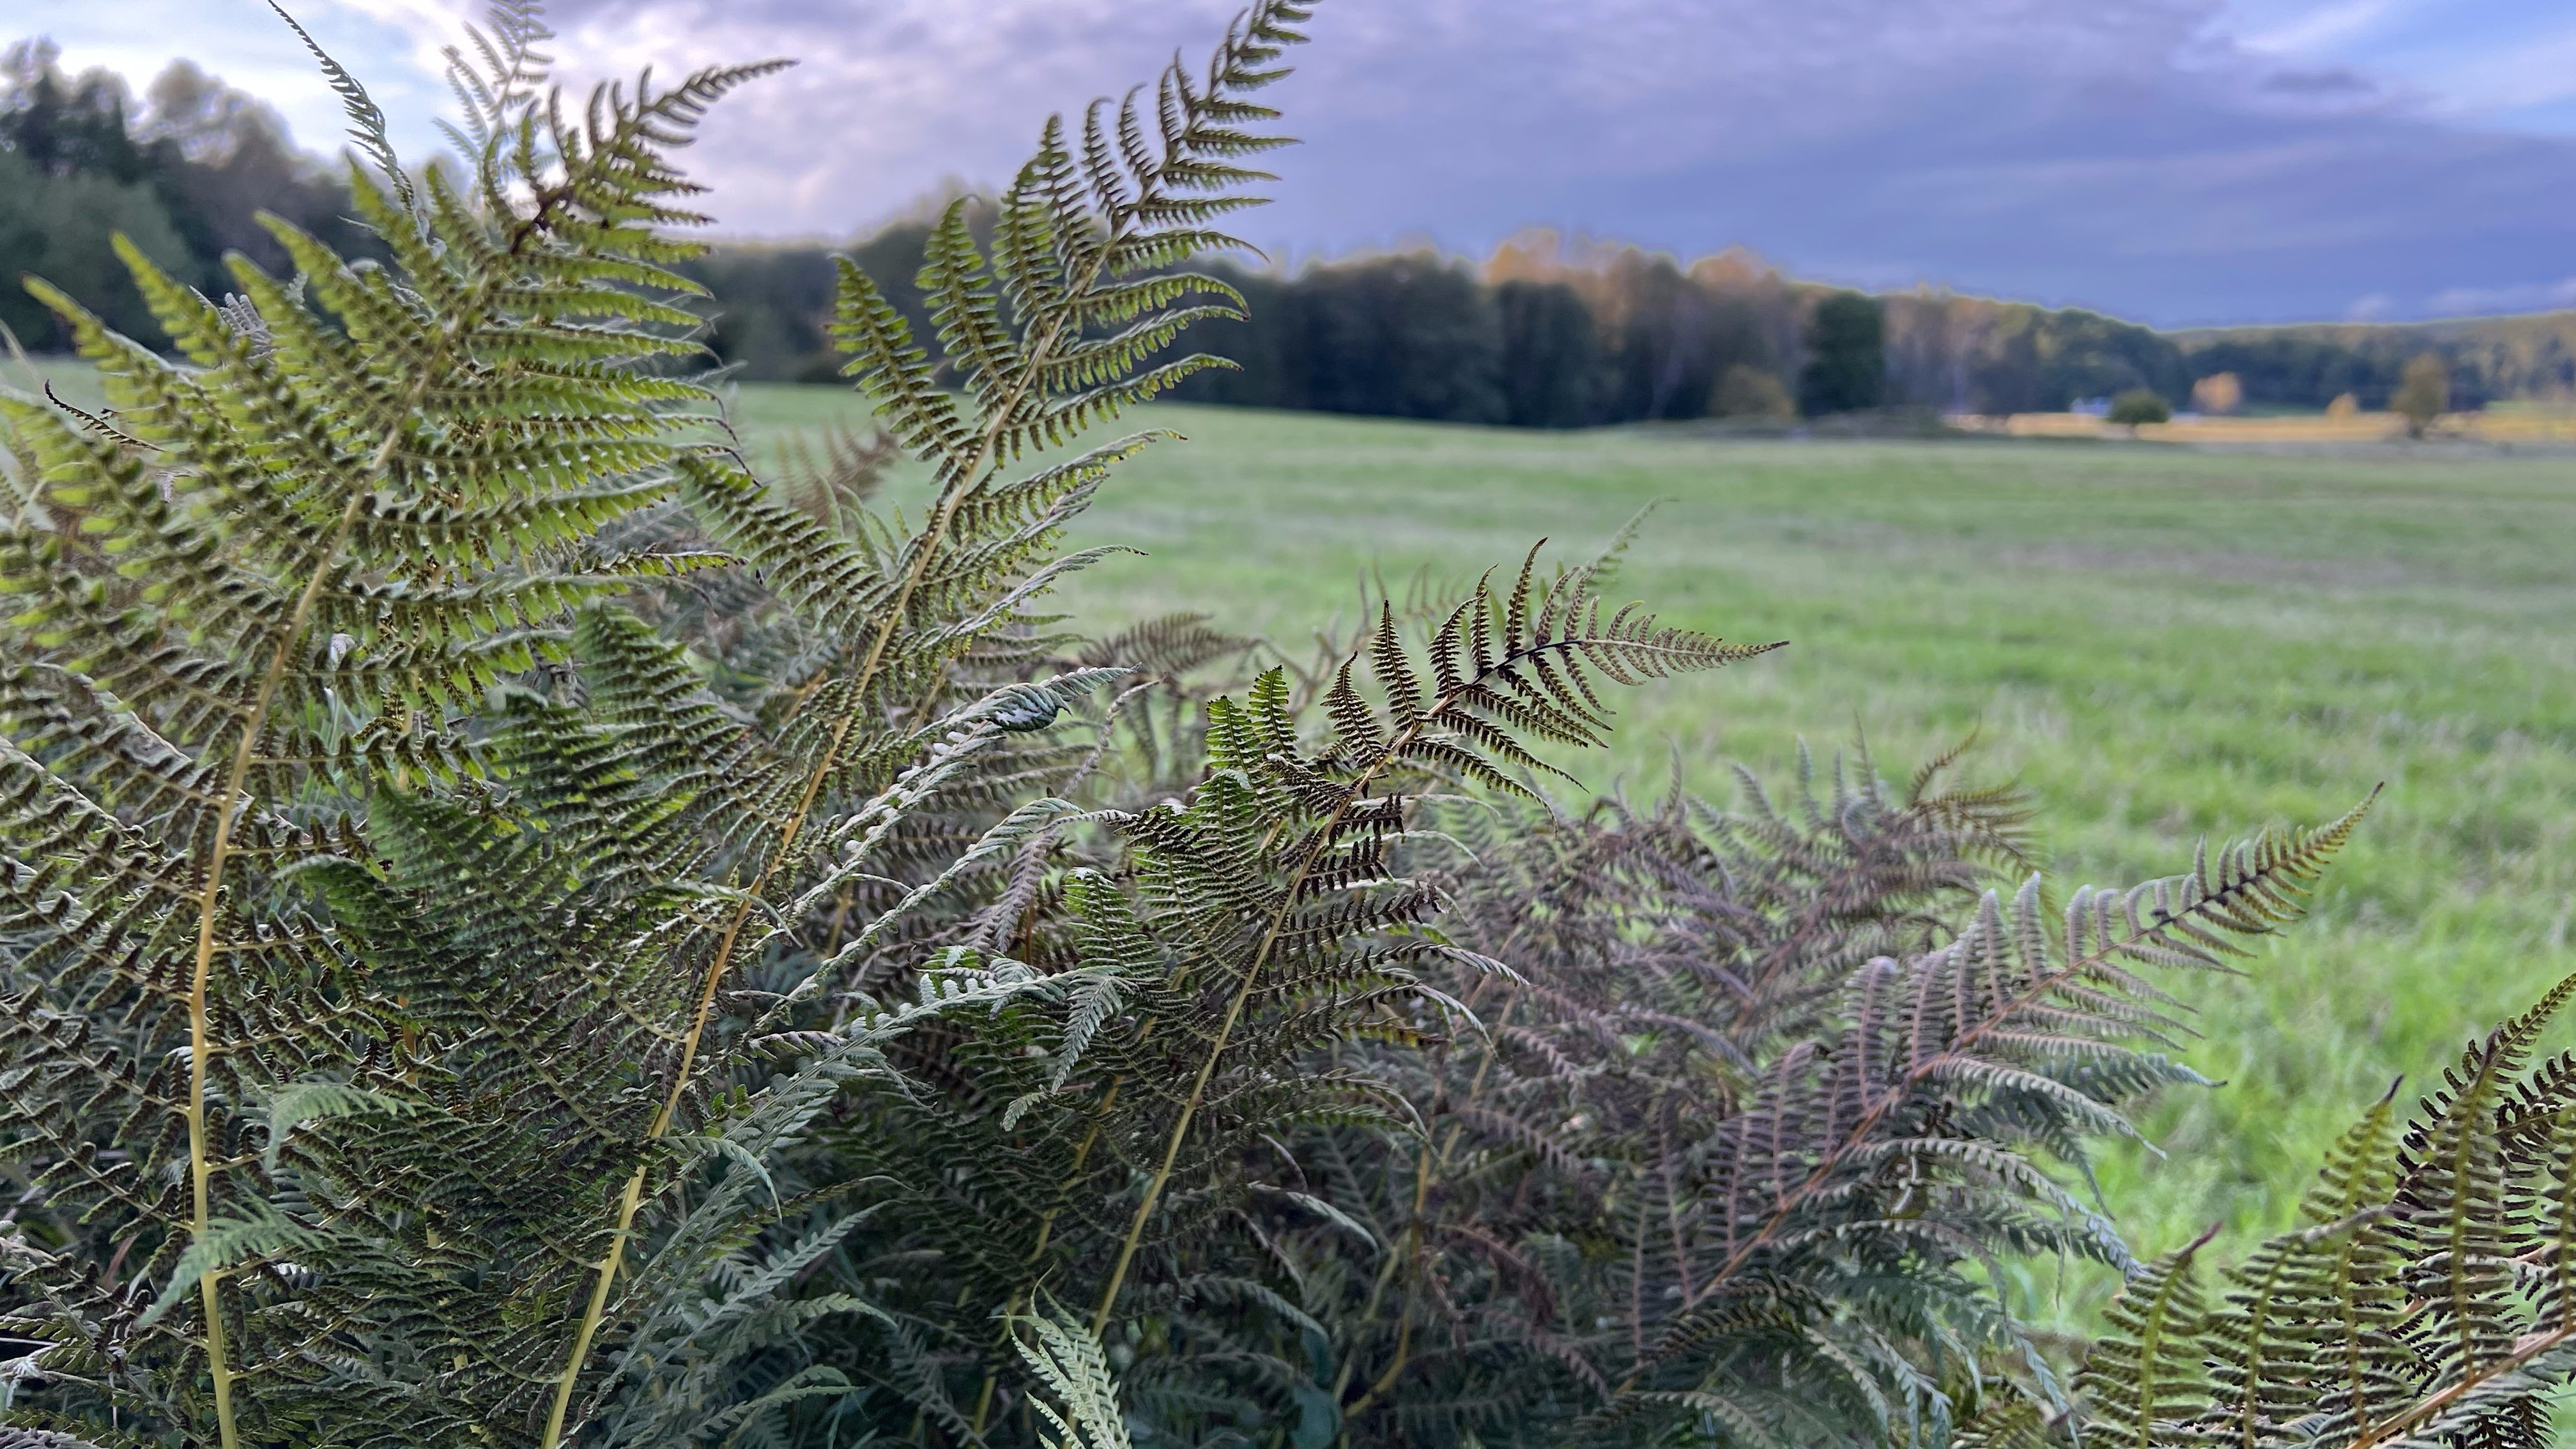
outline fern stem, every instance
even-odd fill
[[[1397,1342],[1389,1364],[1356,1401],[1341,1412],[1344,1422],[1364,1411],[1395,1385],[1410,1361],[1412,1319],[1419,1287],[1419,1277],[1408,1273],[1398,1319]],[[1389,1269],[1399,1271],[1419,1260],[1421,1246],[1421,1225],[1424,1219],[1434,1163],[1428,1145],[1417,1165],[1416,1185],[1402,1253],[1391,1255]],[[1349,1376],[1349,1362],[1337,1382],[1337,1393]],[[1459,1134],[1454,1126],[1447,1145],[1454,1145]],[[1448,1148],[1445,1144],[1438,1158],[1444,1167]],[[1382,1289],[1389,1279],[1382,1273],[1377,1288]],[[1373,1289],[1371,1309],[1372,1317],[1378,1293]]]
[[[560,1443],[579,1371],[604,1316],[613,1281],[621,1265],[625,1241],[639,1210],[645,1171],[640,1166],[627,1181],[621,1197],[616,1231],[606,1254],[600,1262],[588,1303],[573,1344],[567,1367],[558,1382],[541,1443],[549,1449]]]
[[[648,1141],[665,1135],[676,1116],[722,980],[749,915],[783,867],[868,700],[868,693],[916,594],[966,498],[996,464],[1002,440],[1019,408],[1041,381],[1054,349],[1062,342],[1083,298],[1097,285],[1117,247],[1164,192],[1160,170],[1141,177],[1137,201],[1111,211],[1105,232],[1077,277],[1067,279],[1063,304],[1047,317],[1028,341],[1019,373],[995,400],[970,461],[950,474],[913,563],[885,613],[856,676],[851,699],[806,782],[798,805],[780,832],[779,845],[732,916],[709,965],[669,1093],[648,1134]],[[640,1163],[622,1198],[615,1230],[558,1389],[541,1449],[556,1449],[584,1357],[605,1313],[609,1283],[617,1271],[640,1203],[644,1166]]]
[[[1102,1131],[1107,1114],[1126,1081],[1124,1074],[1115,1079],[1094,1110],[1092,1121],[1075,1154],[1073,1164],[1057,1192],[1057,1202],[1042,1215],[1038,1232],[1023,1265],[1033,1269],[1043,1256],[1066,1195],[1070,1193]],[[1013,1295],[1006,1308],[1002,1339],[1006,1345],[1010,1337],[1009,1318],[1023,1312],[1034,1311],[1038,1292],[1038,1284],[1033,1280]],[[998,1373],[988,1368],[970,1428],[982,1432],[998,1381]],[[1143,1036],[1150,1036],[1153,1023],[1148,1021]]]
[[[2352,1441],[2351,1449],[2371,1449],[2394,1438],[2489,1381],[2510,1372],[2576,1338],[2576,1323],[2568,1323],[2548,1332],[2532,1335],[2518,1342],[2510,1352],[2473,1373],[2464,1374],[2459,1382],[2428,1396],[2395,1417],[2372,1426]]]
[[[644,1137],[648,1144],[667,1136],[685,1092],[721,980],[752,906],[760,899],[797,836],[829,766],[808,780],[803,800],[782,835],[780,845],[754,885],[732,914],[700,989],[693,1016],[670,1087]],[[622,1266],[625,1249],[641,1204],[649,1160],[637,1163],[623,1188],[612,1234],[554,1395],[541,1445],[554,1449],[560,1442],[583,1364],[604,1318],[612,1284]],[[826,758],[836,754],[856,714],[852,711],[838,725]]]
[[[1171,1176],[1186,1135],[1261,972],[1312,869],[1330,843],[1334,829],[1373,778],[1379,766],[1374,765],[1352,787],[1318,831],[1316,843],[1301,860],[1250,962],[1244,969],[1166,1143],[1162,1158],[1135,1212],[1089,1327],[1095,1337],[1103,1331],[1146,1227]]]
[[[919,553],[878,629],[856,677],[851,705],[842,713],[762,871],[733,912],[705,974],[668,1093],[645,1137],[648,1142],[663,1138],[676,1118],[719,990],[749,916],[786,863],[867,702],[867,694],[909,604],[972,485],[990,465],[1009,414],[1036,373],[1033,367],[992,417],[972,467],[958,472],[944,491]],[[604,1319],[611,1281],[619,1270],[641,1201],[647,1165],[639,1162],[623,1192],[611,1240],[556,1391],[541,1449],[557,1449],[587,1351]],[[1053,321],[1042,335],[1042,346],[1050,348],[1062,328]]]
[[[1300,860],[1252,958],[1242,974],[1170,1134],[1160,1164],[1136,1210],[1090,1325],[1094,1336],[1103,1331],[1145,1229],[1172,1174],[1183,1142],[1253,989],[1312,870],[1333,843],[1337,826],[1386,768],[1416,741],[1425,727],[1489,677],[1544,652],[1546,645],[1526,650],[1505,652],[1494,664],[1438,698],[1413,723],[1403,727],[1356,778],[1315,834],[1315,842]]]
[[[210,1055],[210,993],[221,882],[232,852],[233,826],[257,747],[296,641],[302,636],[341,545],[358,517],[368,490],[354,488],[338,522],[319,549],[312,573],[277,639],[230,762],[207,862],[198,915],[198,937],[189,998],[190,1076],[186,1114],[192,1196],[192,1241],[205,1242],[210,1232],[213,1163],[207,1137],[206,1100]],[[205,1318],[208,1359],[222,1449],[238,1449],[238,1432],[232,1394],[234,1374],[230,1361],[220,1295],[221,1272],[211,1269],[199,1275],[198,1288]],[[391,430],[361,478],[372,479],[390,458],[399,433]]]
[[[1375,1326],[1377,1310],[1393,1273],[1405,1264],[1418,1260],[1420,1231],[1425,1215],[1429,1187],[1434,1180],[1444,1180],[1464,1128],[1454,1120],[1429,1171],[1418,1175],[1412,1220],[1407,1225],[1407,1253],[1401,1258],[1392,1256],[1376,1278],[1351,1345],[1356,1353],[1360,1334]],[[1405,1322],[1391,1366],[1342,1412],[1345,1444],[1348,1436],[1348,1422],[1373,1404],[1391,1386],[1409,1359],[1408,1333],[1415,1284],[1408,1279]],[[1489,1036],[1463,1100],[1471,1106],[1479,1096],[1496,1054]],[[1345,1358],[1332,1388],[1337,1403],[1354,1375],[1357,1359]],[[1513,990],[1496,1022],[1496,1031],[1507,1025],[1520,1002],[1520,992]],[[1480,978],[1464,1000],[1472,1013],[1488,982]],[[1444,1043],[1435,1060],[1445,1065],[1449,1048]],[[1519,934],[1516,926],[1512,939],[1505,942],[1506,951]],[[1433,1114],[1441,1109],[1436,1099]]]
[[[1085,1136],[1077,1148],[1072,1165],[1058,1191],[1058,1202],[1042,1215],[1039,1231],[1026,1261],[1032,1267],[1040,1260],[1051,1237],[1051,1231],[1062,1210],[1062,1199],[1070,1193],[1086,1164],[1088,1156],[1103,1130],[1107,1114],[1112,1108],[1126,1080],[1124,1074],[1115,1078],[1097,1106]],[[1149,1020],[1139,1039],[1140,1044],[1151,1035],[1152,1024]]]

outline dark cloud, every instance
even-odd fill
[[[2472,298],[2559,295],[2576,264],[2576,141],[2478,132],[2439,120],[2360,71],[2266,62],[2221,38],[2216,0],[1326,0],[1298,74],[1277,93],[1307,145],[1281,159],[1278,204],[1243,223],[1253,240],[1302,254],[1422,237],[1471,253],[1528,224],[1556,225],[1692,253],[1743,243],[1799,271],[1883,286],[1925,281],[2101,308],[2165,323],[2421,313]],[[727,104],[697,159],[729,228],[761,234],[845,234],[949,176],[1006,177],[1046,111],[1144,76],[1177,46],[1197,57],[1233,10],[1230,0],[576,0],[555,10],[565,53],[608,72],[655,60],[793,54],[800,68]]]

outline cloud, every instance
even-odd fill
[[[2397,0],[2333,0],[2327,4],[2304,6],[2273,15],[2238,32],[2237,42],[2250,51],[2293,56],[2368,37],[2379,30],[2402,9]]]
[[[2452,288],[2436,294],[2427,302],[2427,310],[2441,315],[2468,315],[2576,307],[2576,276],[2552,283],[2496,288]]]
[[[1297,74],[1274,93],[1306,145],[1279,158],[1278,203],[1243,220],[1245,233],[1276,253],[1306,255],[1419,235],[1473,253],[1525,224],[1550,224],[1695,253],[1743,242],[1797,270],[1876,285],[1934,282],[2105,309],[2164,323],[2343,316],[2359,297],[2384,297],[2388,316],[2428,315],[2471,295],[2548,295],[2576,253],[2576,140],[2467,125],[2436,78],[2382,64],[2371,46],[2426,22],[2418,0],[1595,0],[1325,0]],[[716,187],[710,207],[734,234],[845,236],[951,177],[1007,179],[1046,114],[1145,78],[1179,46],[1195,61],[1219,33],[1237,0],[567,0],[552,11],[567,75],[582,79],[786,54],[801,64],[721,105],[689,165]],[[420,98],[467,7],[452,0],[307,0],[365,53],[342,58]],[[2440,64],[2537,76],[2533,65],[2454,34]],[[114,0],[102,12],[159,6],[174,49],[190,45],[186,0]],[[245,28],[265,23],[249,0],[195,0]]]

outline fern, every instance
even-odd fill
[[[923,276],[945,348],[969,382],[964,404],[937,388],[907,325],[857,267],[844,264],[837,332],[895,438],[931,464],[938,495],[923,529],[907,537],[864,527],[857,539],[838,539],[777,506],[742,470],[697,461],[680,468],[686,498],[704,527],[765,576],[816,640],[772,739],[789,789],[751,798],[756,817],[776,820],[719,935],[683,1043],[674,1094],[648,1135],[666,1132],[752,918],[813,866],[815,845],[842,833],[808,829],[842,802],[875,794],[916,759],[952,670],[1050,580],[1098,554],[1042,562],[1056,533],[1136,442],[1113,445],[1014,481],[998,471],[1034,448],[1057,443],[1212,361],[1189,358],[1136,370],[1192,321],[1226,309],[1185,300],[1230,290],[1190,275],[1138,275],[1230,241],[1206,225],[1244,202],[1226,191],[1257,176],[1233,160],[1282,143],[1240,129],[1271,114],[1239,97],[1276,77],[1269,69],[1305,11],[1282,0],[1265,0],[1236,25],[1201,84],[1175,63],[1162,78],[1155,137],[1131,97],[1113,125],[1094,107],[1079,161],[1065,150],[1061,123],[1049,121],[1038,154],[1002,198],[992,261],[976,249],[960,203],[941,222]],[[630,1182],[572,1361],[577,1365],[600,1317],[642,1194],[641,1172]],[[884,737],[890,713],[909,708],[909,726]],[[1100,323],[1122,328],[1102,338],[1083,335]],[[574,1380],[567,1368],[558,1421]]]
[[[1021,1355],[1063,1408],[1039,1398],[1035,1405],[1055,1434],[1046,1449],[1128,1449],[1130,1439],[1121,1410],[1116,1382],[1110,1375],[1097,1339],[1074,1323],[1033,1315],[1022,1324],[1024,1336],[1015,1341]]]
[[[0,399],[25,496],[0,547],[0,579],[17,599],[0,691],[0,924],[9,944],[0,1142],[36,1206],[12,1246],[8,1330],[33,1342],[38,1421],[263,1443],[441,1443],[558,1437],[576,1402],[595,1421],[621,1389],[667,1400],[691,1360],[733,1363],[839,1303],[757,1307],[849,1226],[844,1213],[787,1242],[758,1226],[782,1207],[747,1184],[910,1016],[875,1014],[744,1093],[722,1083],[779,1046],[751,1032],[693,1054],[708,1009],[689,969],[741,893],[723,884],[734,762],[757,782],[757,751],[609,601],[718,556],[610,546],[602,530],[641,516],[708,459],[704,391],[652,365],[690,350],[675,227],[692,188],[663,161],[711,101],[770,67],[707,70],[670,89],[602,90],[570,117],[545,85],[533,10],[504,10],[454,77],[469,106],[465,174],[404,179],[363,90],[325,59],[383,173],[352,175],[359,208],[394,253],[394,271],[349,266],[292,228],[271,224],[301,270],[290,283],[232,263],[243,297],[217,309],[122,250],[189,367],[118,336],[38,282],[100,372],[114,411],[103,419]],[[645,1279],[612,1293],[593,1245],[617,1252],[648,1202],[655,1236]],[[738,1286],[703,1322],[674,1309],[729,1276]],[[616,1330],[620,1368],[585,1376],[600,1327]],[[714,1416],[739,1422],[790,1393],[778,1385]]]
[[[2569,1206],[2576,1056],[2531,1061],[2538,1037],[2576,993],[2576,978],[2557,986],[2533,1008],[2472,1045],[2399,1132],[2390,1093],[2337,1144],[2304,1208],[2311,1226],[2266,1241],[2232,1272],[2227,1307],[2209,1318],[2204,1341],[2150,1341],[2128,1322],[2094,1354],[2092,1422],[2131,1442],[2364,1445],[2551,1444],[2551,1402],[2576,1372],[2576,1329],[2563,1283],[2576,1232]],[[2206,1373],[2218,1392],[2190,1399],[2146,1398],[2135,1387],[2150,1376],[2182,1381]]]
[[[1333,1198],[1364,1234],[1313,1221],[1294,1227],[1314,1308],[1346,1346],[1336,1394],[1355,1435],[1541,1443],[1569,1436],[1632,1442],[1688,1425],[1729,1440],[1947,1438],[1977,1379],[2015,1364],[2045,1409],[2045,1364],[1961,1263],[1982,1256],[2054,1251],[2125,1263],[2118,1237],[2037,1166],[2051,1156],[2081,1170],[2088,1136],[2126,1130],[2114,1109],[2137,1092],[2191,1076],[2152,1054],[2161,998],[2134,965],[2213,966],[2225,937],[2277,919],[2350,826],[2255,846],[2180,878],[2127,892],[2079,892],[2057,940],[2037,924],[2038,892],[1979,893],[1988,870],[2017,862],[2024,807],[2012,792],[1940,787],[1941,760],[1897,796],[1870,777],[1865,756],[1857,783],[1838,769],[1832,798],[1726,817],[1682,796],[1647,816],[1604,804],[1592,818],[1524,817],[1484,831],[1460,822],[1477,862],[1442,882],[1465,905],[1452,937],[1515,968],[1516,977],[1444,981],[1485,1019],[1488,1040],[1381,1056],[1431,1128],[1421,1139],[1334,1133],[1303,1150],[1333,1165]]]

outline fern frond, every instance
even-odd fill
[[[2156,1260],[2134,1275],[2106,1315],[2114,1331],[2095,1343],[2076,1385],[2094,1407],[2089,1430],[2113,1442],[2151,1449],[2170,1443],[2183,1420],[2197,1413],[2206,1400],[2204,1306],[2191,1272],[2197,1252],[2215,1236],[2215,1228],[2197,1240]]]
[[[1077,1322],[1061,1315],[1032,1314],[1016,1322],[1014,1342],[1021,1356],[1056,1400],[1032,1399],[1033,1407],[1055,1431],[1047,1449],[1127,1449],[1130,1441],[1115,1379],[1111,1376],[1097,1338]]]
[[[577,606],[706,560],[589,552],[600,531],[666,498],[708,394],[638,370],[637,361],[687,349],[672,263],[689,184],[663,162],[712,100],[763,68],[707,71],[670,90],[599,91],[578,121],[534,92],[534,11],[514,8],[491,43],[505,76],[465,192],[436,170],[414,185],[364,89],[316,49],[377,171],[352,170],[353,206],[384,240],[395,266],[352,265],[291,225],[266,223],[299,275],[288,283],[232,258],[237,295],[218,308],[120,240],[119,256],[189,367],[115,335],[66,294],[32,283],[97,368],[117,425],[108,431],[21,395],[0,397],[8,453],[35,462],[34,493],[0,535],[0,585],[13,595],[0,704],[0,880],[13,1060],[50,1066],[55,1081],[13,1074],[0,1094],[1,1146],[64,1241],[134,1249],[49,1257],[42,1313],[24,1323],[56,1359],[117,1365],[68,1388],[81,1413],[147,1434],[224,1442],[359,1442],[395,1422],[418,1444],[467,1442],[519,1421],[556,1342],[532,1314],[602,1210],[595,1176],[638,1161],[621,1096],[598,1082],[656,1054],[659,960],[687,953],[708,893],[636,888],[641,878],[688,875],[694,817],[613,744],[511,693],[574,662]],[[481,1250],[489,1262],[550,1263],[483,1304],[454,1287]],[[507,893],[465,920],[424,913],[436,877]],[[444,1213],[508,1185],[510,1205],[464,1250]],[[120,1272],[148,1273],[158,1302],[119,1283]]]

